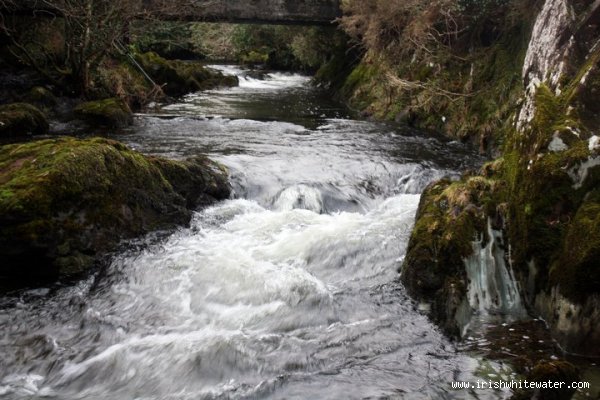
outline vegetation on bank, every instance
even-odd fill
[[[5,82],[0,82],[0,103],[32,103],[51,117],[66,120],[74,117],[93,123],[116,127],[126,125],[131,117],[124,114],[169,96],[180,96],[190,92],[237,84],[237,79],[206,68],[199,63],[178,60],[206,58],[245,63],[250,65],[278,69],[314,71],[332,57],[332,43],[340,43],[340,35],[332,28],[167,22],[149,19],[136,1],[106,2],[77,1],[66,4],[49,0],[43,4],[56,6],[60,11],[56,18],[48,18],[48,14],[25,15],[11,12],[19,5],[11,0],[0,3],[0,76],[6,77]],[[114,107],[111,99],[119,99],[127,104]],[[76,107],[78,102],[95,102]],[[31,97],[23,95],[30,90]],[[119,108],[124,111],[116,116]],[[11,129],[13,135],[19,129]]]
[[[39,135],[48,133],[49,125],[46,117],[44,113],[34,106],[26,103],[11,103],[13,104],[0,105],[0,138],[13,137],[18,137],[30,135]]]
[[[187,223],[194,208],[216,199],[223,199],[229,196],[227,173],[221,166],[203,157],[198,157],[182,162],[142,155],[115,141],[99,138],[83,140],[68,138],[60,138],[0,146],[0,252],[2,259],[1,276],[15,279],[26,278],[31,285],[36,279],[49,279],[76,274],[88,270],[102,253],[114,249],[121,239],[135,237],[151,231]]]
[[[144,52],[152,51],[166,58],[196,58],[261,66],[282,70],[315,71],[332,56],[332,50],[343,35],[334,27],[315,27],[272,25],[209,23],[173,23],[155,22],[150,24],[134,24],[132,28],[132,43]]]
[[[9,0],[0,2],[0,101],[0,123],[0,137],[8,142],[29,140],[30,135],[49,134],[49,119],[80,120],[92,127],[121,128],[133,123],[132,112],[153,101],[197,91],[238,84],[237,78],[207,68],[199,63],[179,60],[210,57],[293,70],[314,70],[330,57],[330,37],[336,37],[334,29],[193,24],[150,21],[140,13],[139,1],[105,1],[43,2],[61,10],[57,17],[12,13],[19,4]],[[61,138],[0,146],[0,253],[3,259],[0,276],[25,279],[29,285],[36,279],[52,279],[85,271],[105,252],[115,248],[119,240],[186,222],[195,206],[228,196],[226,170],[202,157],[182,162],[143,156],[116,142],[100,139],[81,140]]]
[[[86,95],[93,91],[95,78],[104,61],[114,54],[126,33],[129,22],[138,13],[137,2],[132,0],[116,1],[67,1],[47,0],[39,7],[50,6],[60,10],[60,15],[54,18],[46,11],[39,17],[12,15],[11,10],[19,5],[16,1],[7,0],[0,4],[0,33],[1,55],[7,65],[20,65],[34,70],[40,78],[67,94]]]
[[[117,128],[121,128],[130,125],[133,120],[133,115],[128,105],[122,100],[118,98],[108,98],[110,99],[100,100],[82,103],[75,107],[74,112],[79,118],[86,121],[92,125],[97,125]]]
[[[209,69],[199,64],[176,60],[167,60],[152,52],[135,55],[135,60],[152,79],[161,86],[162,90],[168,95],[179,96],[187,93],[210,89],[221,86],[235,86],[239,83],[236,76],[225,76],[221,72]]]
[[[347,0],[343,4],[345,14],[341,21],[342,28],[364,53],[362,60],[343,82],[341,92],[352,106],[378,118],[403,121],[417,126],[444,132],[449,136],[478,144],[482,152],[494,152],[500,148],[504,137],[501,133],[508,125],[517,100],[522,92],[521,69],[531,30],[536,1],[498,0],[483,1],[465,0],[458,1],[438,0],[425,2],[420,0],[397,2]]]
[[[480,8],[469,7],[475,2],[415,1],[400,2],[358,1],[345,1],[346,14],[342,22],[344,29],[365,49],[363,58],[344,79],[339,91],[354,105],[377,117],[392,118],[444,131],[449,135],[481,144],[479,148],[499,156],[475,174],[469,174],[457,182],[445,180],[431,184],[424,192],[402,270],[402,278],[411,295],[432,303],[432,317],[451,334],[458,335],[461,329],[458,319],[469,285],[464,262],[473,252],[472,241],[481,236],[487,241],[485,225],[489,219],[496,230],[502,230],[510,248],[506,253],[530,310],[544,316],[556,337],[569,350],[582,353],[597,353],[599,339],[597,307],[600,288],[598,261],[600,257],[599,191],[598,96],[600,77],[600,54],[594,46],[599,36],[596,24],[580,31],[574,30],[570,53],[557,87],[540,83],[535,90],[533,119],[523,126],[517,126],[518,113],[524,101],[523,63],[536,14],[523,8],[524,4],[511,0],[479,2]],[[571,13],[586,21],[587,8],[578,2]]]

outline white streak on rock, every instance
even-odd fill
[[[535,113],[535,94],[539,85],[544,81],[549,84],[560,94],[559,80],[565,67],[564,61],[573,43],[571,39],[568,44],[562,44],[562,36],[566,29],[573,20],[573,16],[567,0],[546,0],[542,10],[536,20],[524,63],[522,74],[526,85],[526,91],[525,100],[517,121],[517,128],[522,131],[531,121]]]

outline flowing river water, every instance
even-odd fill
[[[482,161],[463,145],[408,128],[388,124],[353,120],[345,109],[311,86],[305,76],[272,73],[256,76],[236,67],[220,66],[222,70],[240,76],[240,87],[195,94],[137,117],[135,126],[117,138],[142,152],[178,158],[205,152],[228,167],[235,196],[196,213],[189,227],[129,243],[124,251],[114,255],[107,269],[73,285],[32,290],[5,296],[0,302],[0,399],[141,399],[490,399],[510,397],[510,391],[459,391],[451,389],[451,381],[512,377],[502,365],[458,349],[411,302],[398,278],[422,189],[433,180],[477,165]]]

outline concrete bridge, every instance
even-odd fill
[[[132,0],[139,11],[139,18],[143,18],[178,21],[246,23],[284,24],[311,25],[328,25],[341,15],[340,0]],[[35,13],[39,15],[49,14],[60,15],[62,0],[16,0],[12,11],[20,13]]]

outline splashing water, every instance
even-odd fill
[[[475,379],[480,361],[457,351],[415,307],[397,280],[397,269],[405,254],[421,190],[432,180],[480,162],[464,146],[401,127],[346,119],[343,108],[329,100],[324,102],[303,76],[267,73],[263,80],[248,77],[239,88],[195,94],[164,108],[164,115],[138,116],[135,127],[118,138],[145,152],[183,158],[203,151],[228,166],[236,197],[197,212],[189,226],[160,239],[131,243],[130,250],[115,255],[108,269],[73,286],[27,291],[3,298],[0,303],[0,399],[269,399],[506,398],[510,393],[453,391],[451,381]],[[264,118],[266,110],[293,104],[293,111],[275,113],[276,120]]]

